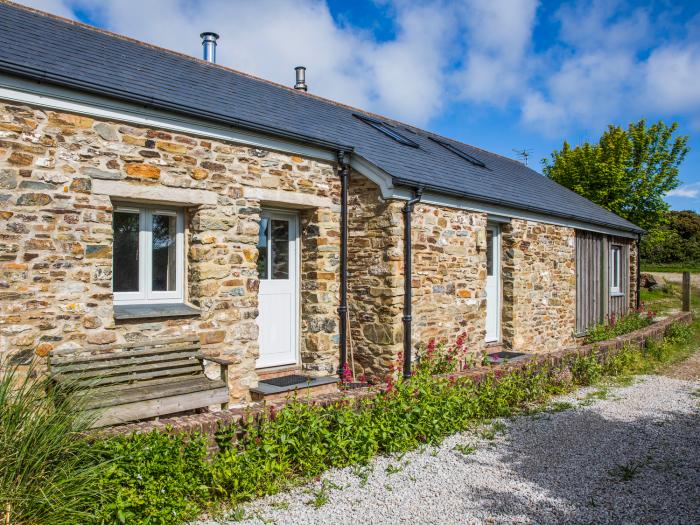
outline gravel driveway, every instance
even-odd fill
[[[477,431],[452,436],[439,447],[408,453],[401,457],[380,457],[365,471],[350,468],[328,472],[323,481],[246,504],[246,524],[473,524],[481,523],[596,524],[700,524],[700,381],[658,376],[643,376],[630,386],[603,390],[591,388],[555,400],[545,412],[496,422]]]

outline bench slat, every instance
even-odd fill
[[[49,356],[49,364],[52,366],[63,364],[71,364],[107,361],[125,356],[143,356],[158,355],[181,351],[190,350],[196,353],[201,348],[198,343],[181,343],[177,344],[156,348],[132,349],[117,352],[112,350],[88,355]],[[82,353],[88,354],[90,352],[83,349]]]
[[[57,374],[64,374],[70,372],[77,372],[89,370],[95,370],[114,369],[136,365],[143,365],[151,363],[166,363],[172,361],[195,358],[196,352],[189,350],[185,351],[171,352],[165,354],[160,354],[144,356],[131,356],[127,353],[121,354],[115,354],[115,358],[110,360],[101,360],[89,363],[60,363],[52,365],[52,371]]]
[[[170,369],[174,369],[191,366],[200,362],[193,357],[172,361],[158,362],[147,364],[135,364],[95,370],[91,368],[74,371],[59,371],[55,374],[63,380],[83,380],[95,377],[105,377],[117,375],[124,375],[155,370]]]
[[[50,356],[62,355],[66,355],[77,352],[106,351],[118,349],[143,348],[164,345],[168,345],[176,343],[191,342],[199,342],[199,337],[195,335],[190,335],[177,338],[154,340],[147,340],[128,343],[122,343],[100,346],[93,345],[75,348],[51,349]]]
[[[105,395],[112,395],[116,397],[120,396],[122,392],[138,387],[145,386],[163,385],[191,380],[201,378],[202,376],[207,377],[203,374],[192,374],[184,376],[180,375],[174,376],[160,376],[149,378],[141,379],[137,382],[127,383],[123,383],[105,384],[97,387]]]
[[[199,392],[164,398],[132,403],[111,407],[107,410],[97,409],[93,411],[98,417],[93,426],[94,428],[124,423],[135,420],[175,413],[228,402],[228,388],[220,388],[215,390]]]
[[[135,383],[144,379],[167,376],[187,376],[204,375],[200,365],[174,369],[170,368],[141,373],[123,374],[115,376],[96,378],[92,378],[92,380],[81,381],[76,384],[76,388],[90,388],[108,384],[125,383]],[[60,380],[66,380],[65,376]],[[70,382],[70,378],[66,379]]]
[[[124,390],[118,398],[114,396],[107,396],[103,397],[103,392],[99,389],[90,393],[90,399],[87,404],[87,408],[104,408],[123,404],[179,395],[195,392],[214,390],[227,387],[223,381],[212,381],[205,378],[196,379],[161,385],[152,385]]]

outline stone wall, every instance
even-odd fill
[[[340,236],[339,213],[334,210],[316,208],[301,212],[301,332],[303,336],[301,340],[301,357],[303,369],[313,375],[321,375],[334,374],[337,370],[339,361],[338,344],[338,326],[339,256]]]
[[[256,385],[255,360],[258,354],[256,245],[261,201],[247,194],[248,189],[268,189],[326,198],[334,208],[306,210],[302,215],[302,239],[304,291],[302,349],[305,364],[314,369],[332,370],[337,338],[338,226],[336,209],[340,188],[333,164],[179,134],[0,102],[0,350],[25,363],[65,345],[104,344],[155,337],[169,337],[192,331],[200,334],[205,352],[228,355],[236,361],[229,379],[233,400],[246,398],[248,387]],[[114,322],[111,285],[112,203],[109,196],[92,193],[94,180],[124,181],[135,186],[209,190],[217,195],[217,204],[186,208],[187,270],[186,298],[201,309],[201,316],[124,322]]]
[[[395,201],[382,201],[378,187],[363,177],[353,173],[350,179],[349,196],[348,281],[348,297],[350,328],[349,334],[355,361],[357,374],[366,374],[368,378],[383,377],[392,365],[402,348],[403,330],[401,323],[403,304],[403,221],[401,211],[402,203]]]
[[[293,194],[301,205],[301,366],[312,374],[334,373],[338,363],[337,299],[339,280],[339,179],[331,163],[158,130],[0,103],[0,350],[25,363],[65,345],[104,344],[197,332],[207,353],[229,355],[235,362],[229,379],[233,401],[246,399],[248,388],[256,384],[255,361],[258,355],[257,240],[261,207],[276,205],[260,195]],[[125,182],[135,188],[173,188],[212,191],[217,204],[186,207],[187,300],[201,309],[200,316],[114,322],[112,302],[112,199],[93,192],[93,181]],[[386,374],[402,349],[403,269],[403,202],[382,200],[377,186],[355,172],[350,178],[349,273],[350,342],[358,373],[377,378]],[[467,331],[469,349],[482,350],[485,332],[486,252],[476,244],[486,225],[486,215],[418,203],[413,214],[413,243],[414,343],[420,346],[432,338],[451,342],[459,332]],[[519,219],[503,226],[503,343],[528,352],[552,351],[571,342],[575,324],[574,230]],[[302,200],[327,203],[312,207]]]
[[[382,377],[396,361],[403,348],[403,326],[404,260],[403,201],[382,201],[378,186],[360,176],[352,176],[350,189],[349,280],[351,333],[357,373],[364,373],[371,378]],[[413,341],[416,349],[433,339],[451,343],[461,331],[468,334],[467,345],[476,352],[483,347],[485,328],[485,302],[486,254],[477,248],[477,232],[486,226],[486,215],[418,203],[412,215],[413,299]]]
[[[486,250],[477,246],[478,232],[486,228],[486,214],[422,204],[416,204],[412,218],[413,278],[413,339],[416,344],[427,344],[430,339],[453,343],[459,333],[467,332],[466,346],[473,351],[480,351],[484,345],[486,305],[485,289],[486,279]]]
[[[513,349],[528,352],[542,352],[553,351],[572,343],[575,329],[576,280],[575,269],[575,230],[570,228],[517,219],[503,226],[503,293],[502,330],[504,343]]]

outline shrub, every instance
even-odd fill
[[[82,400],[67,388],[60,388],[43,379],[36,379],[34,370],[20,371],[16,366],[0,362],[0,512],[3,522],[25,524],[48,524],[84,523],[89,520],[92,506],[98,495],[97,483],[102,467],[94,452],[79,435],[90,427],[91,420],[80,411]]]
[[[619,318],[612,313],[606,322],[598,324],[590,328],[585,338],[585,342],[589,344],[606,340],[649,326],[653,322],[654,312],[641,309],[635,310]]]
[[[160,524],[179,523],[196,517],[209,498],[210,468],[207,458],[207,441],[202,435],[175,435],[155,431],[145,434],[135,434],[96,441],[93,447],[105,463],[98,485],[100,497],[96,498],[97,506],[94,519],[97,523],[137,523]]]
[[[683,323],[672,323],[668,328],[665,335],[665,339],[672,344],[687,344],[693,339],[693,330],[690,325]]]

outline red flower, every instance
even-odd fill
[[[354,377],[352,372],[349,368],[346,362],[345,364],[344,362],[341,374],[341,382],[344,384],[348,384],[352,382],[353,382]]]

